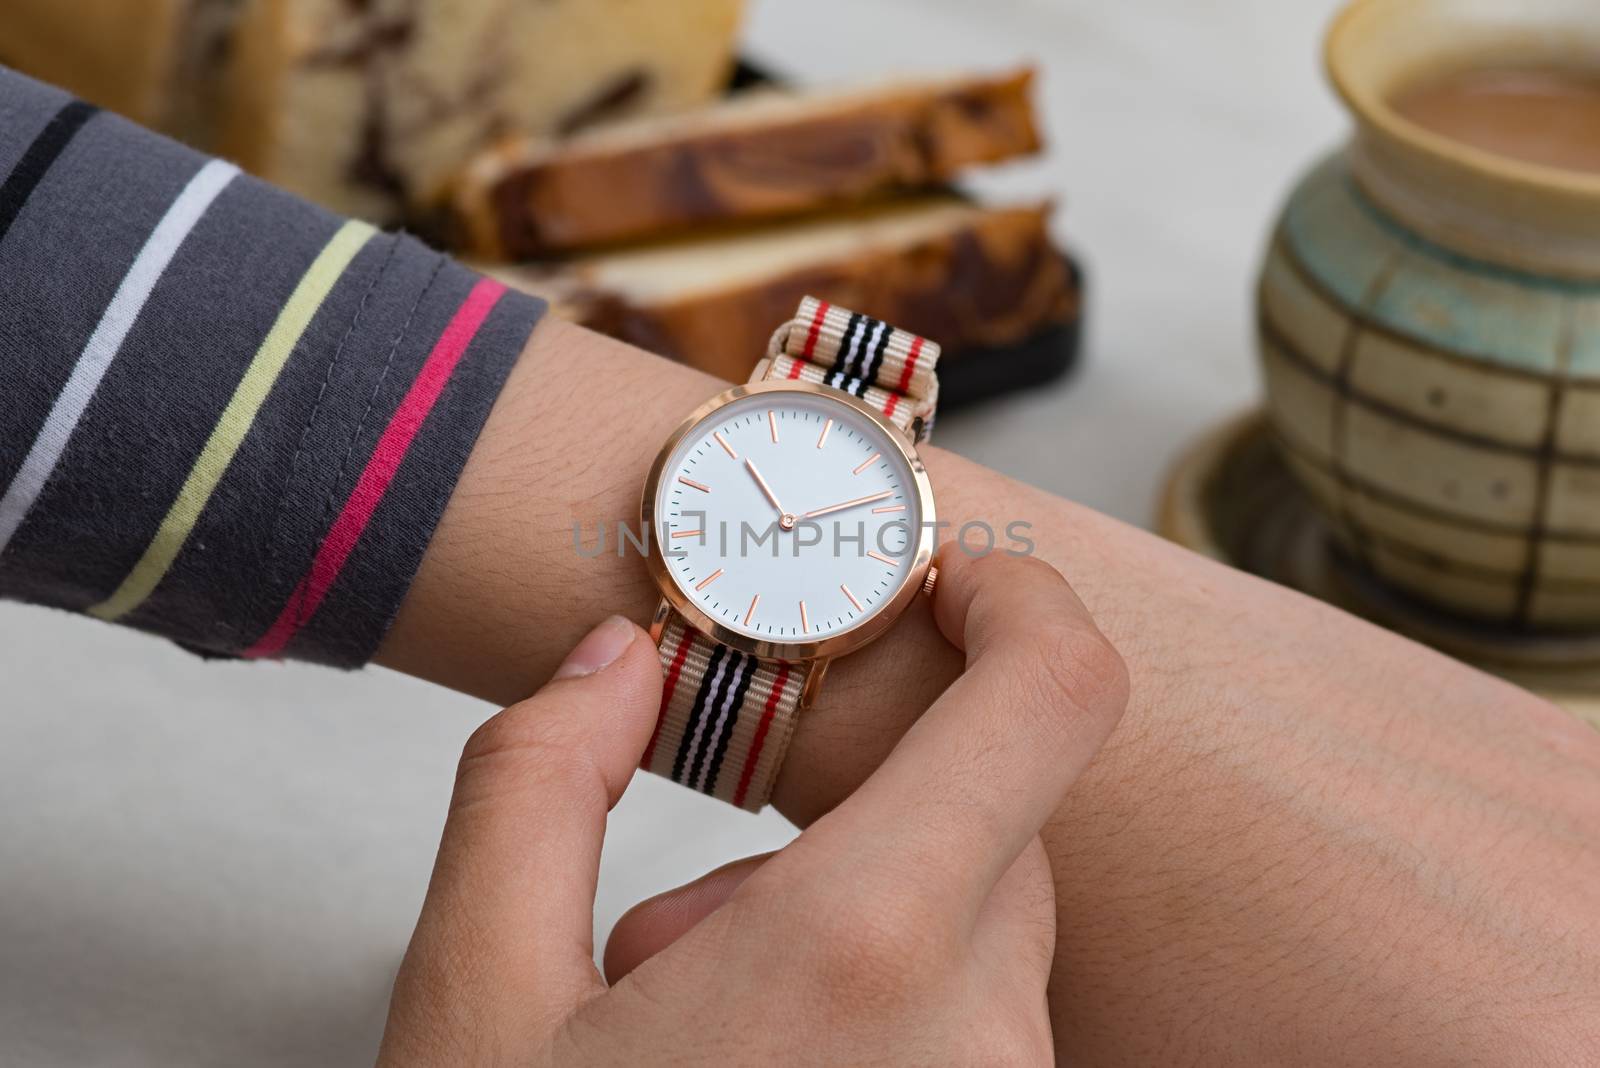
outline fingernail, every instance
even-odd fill
[[[628,648],[637,633],[637,628],[625,617],[614,615],[605,620],[586,635],[564,660],[553,677],[559,679],[587,676],[603,669],[612,663]]]

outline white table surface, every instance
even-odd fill
[[[379,669],[349,676],[313,668],[206,664],[162,643],[82,618],[0,604],[0,1065],[343,1064],[371,1061],[391,980],[417,914],[461,742],[491,710],[479,703]],[[1062,386],[940,421],[940,443],[1021,478],[1138,523],[1148,522],[1164,466],[1194,434],[1252,401],[1258,390],[1250,339],[1251,280],[1268,223],[1294,175],[1341,136],[1344,121],[1322,82],[1316,47],[1334,0],[807,0],[757,0],[748,31],[751,51],[808,80],[848,80],[889,72],[1039,63],[1049,157],[983,177],[973,184],[992,195],[1061,197],[1060,232],[1087,264],[1091,289],[1085,365]],[[794,832],[773,813],[753,819],[654,779],[640,778],[619,805],[608,841],[596,915],[599,938],[630,904],[735,856],[780,846]]]

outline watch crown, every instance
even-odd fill
[[[937,566],[930,566],[922,586],[922,593],[931,596],[934,590],[938,574],[938,570]]]

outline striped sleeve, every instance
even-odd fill
[[[214,655],[300,658],[351,668],[370,659],[391,622],[492,404],[543,305],[475,274],[408,237],[339,218],[64,94],[0,68],[0,406],[0,596],[76,611],[153,632]]]

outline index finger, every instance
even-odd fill
[[[932,897],[935,908],[965,903],[975,915],[995,884],[1041,827],[1111,733],[1128,700],[1126,667],[1063,577],[1042,561],[995,555],[973,560],[956,551],[944,552],[935,597],[935,614],[946,637],[967,652],[967,669],[908,732],[881,767],[847,801],[808,831],[835,863],[848,863],[862,878],[883,880],[898,897]]]

